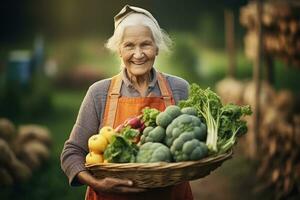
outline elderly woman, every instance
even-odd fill
[[[141,8],[126,5],[115,17],[115,30],[113,35],[108,41],[106,46],[120,56],[122,63],[122,69],[121,73],[109,79],[99,81],[93,84],[89,89],[83,101],[75,124],[69,138],[65,144],[61,156],[61,165],[72,186],[81,185],[88,185],[86,199],[116,199],[121,200],[144,199],[176,199],[180,200],[193,199],[189,183],[184,183],[170,187],[154,189],[142,189],[134,186],[132,180],[124,180],[107,177],[103,179],[96,179],[86,170],[84,165],[86,156],[88,152],[87,143],[90,136],[98,132],[101,127],[108,125],[116,127],[126,119],[130,117],[138,115],[144,107],[150,107],[158,109],[162,111],[169,105],[175,104],[180,100],[187,98],[188,90],[188,82],[180,78],[155,71],[154,64],[156,57],[161,50],[167,50],[171,40],[168,35],[163,32],[155,18],[147,11]]]

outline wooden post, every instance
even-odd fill
[[[265,63],[266,61],[265,70],[265,78],[267,82],[271,85],[274,85],[274,62],[273,58],[269,55],[265,55]]]
[[[253,158],[257,157],[258,147],[259,147],[258,142],[258,136],[260,131],[259,127],[260,127],[259,121],[260,123],[260,99],[261,79],[261,69],[263,53],[263,41],[262,37],[263,37],[262,19],[263,5],[262,0],[257,0],[257,10],[258,16],[257,33],[258,41],[257,50],[257,54],[254,65],[253,73],[253,77],[255,85],[255,96],[254,109],[253,107],[254,112],[253,113],[254,121],[253,126],[254,124],[253,146],[252,148],[253,152],[251,153]]]
[[[232,11],[228,9],[225,9],[224,13],[225,23],[226,45],[226,49],[228,54],[228,70],[227,75],[230,77],[235,77],[236,64],[235,61],[235,47],[234,42],[235,44],[234,35],[234,15]]]

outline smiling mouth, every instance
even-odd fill
[[[138,65],[142,65],[146,63],[147,62],[132,62],[133,64]]]

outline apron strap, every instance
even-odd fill
[[[160,72],[155,73],[157,74],[158,84],[161,91],[161,94],[164,101],[166,107],[172,105],[174,105],[175,104],[173,99],[172,96],[171,90],[164,75]]]
[[[115,119],[118,102],[119,97],[121,96],[120,93],[122,82],[122,78],[120,73],[112,78],[110,86],[108,92],[107,100],[105,110],[105,115],[103,116],[106,116],[102,124],[104,125],[113,127]]]

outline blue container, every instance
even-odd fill
[[[31,55],[30,51],[20,50],[16,50],[18,51],[14,51],[10,52],[8,64],[6,71],[6,80],[7,82],[11,82],[18,83],[22,85],[26,85],[29,83],[31,76]]]

